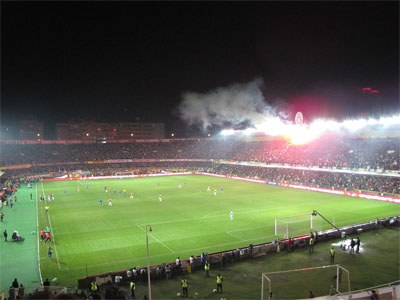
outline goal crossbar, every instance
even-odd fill
[[[322,230],[321,226],[322,226],[321,222],[320,217],[309,213],[307,214],[302,214],[291,216],[275,218],[274,229],[274,234],[279,237],[281,234],[285,238],[289,238],[289,235],[293,230],[296,231],[298,230],[303,231],[300,235],[310,231],[311,230]],[[292,227],[296,227],[298,226],[297,230]]]
[[[307,271],[311,271],[321,269],[336,268],[336,290],[338,293],[342,293],[346,291],[341,292],[339,289],[339,285],[340,281],[341,273],[343,271],[347,273],[347,280],[348,292],[350,292],[351,291],[350,286],[350,272],[345,268],[337,264],[334,265],[330,265],[313,267],[298,269],[297,269],[278,271],[272,272],[262,273],[261,284],[261,300],[264,300],[264,291],[265,287],[264,284],[264,280],[265,278],[268,282],[268,287],[270,294],[272,291],[272,281],[270,277],[267,276],[269,275],[284,274],[291,273]]]

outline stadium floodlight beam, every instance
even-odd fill
[[[148,299],[150,300],[152,299],[151,290],[150,272],[150,264],[149,249],[148,236],[148,232],[152,232],[152,228],[151,225],[146,225],[146,248],[147,264],[147,268],[148,286]]]

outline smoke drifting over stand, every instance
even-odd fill
[[[262,132],[268,135],[288,137],[294,143],[303,143],[311,141],[326,132],[349,133],[357,133],[378,134],[382,136],[393,136],[393,132],[400,132],[400,118],[397,111],[389,116],[381,116],[377,118],[359,118],[340,121],[318,118],[307,124],[296,124],[285,115],[289,112],[281,112],[275,107],[270,106],[265,100],[261,88],[263,84],[263,79],[256,79],[248,83],[242,84],[235,84],[225,87],[220,87],[205,94],[190,92],[183,93],[183,99],[178,108],[180,116],[189,126],[198,126],[204,130],[215,127],[221,127],[221,135],[246,134]]]
[[[266,103],[261,89],[264,83],[262,79],[258,78],[250,82],[242,84],[233,84],[226,87],[219,87],[207,93],[186,92],[182,94],[183,99],[178,108],[180,117],[189,125],[197,126],[205,130],[213,126],[234,128],[255,127],[265,122],[266,118],[276,117],[275,111],[271,106]]]

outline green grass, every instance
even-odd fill
[[[260,299],[261,291],[261,273],[325,266],[329,264],[329,250],[333,244],[336,249],[336,257],[335,262],[350,271],[351,291],[364,289],[399,280],[399,257],[400,253],[399,228],[392,228],[360,233],[363,252],[352,255],[336,246],[341,239],[316,244],[314,255],[310,255],[306,249],[297,249],[293,252],[282,251],[278,254],[272,253],[252,259],[246,259],[238,262],[228,263],[226,267],[222,268],[217,265],[212,268],[210,278],[206,278],[203,271],[197,271],[188,276],[189,284],[189,298],[194,298],[197,291],[196,299],[219,299],[223,298],[234,299]],[[307,299],[311,289],[317,297],[328,294],[332,283],[334,271],[330,269],[324,269],[319,272],[308,271],[281,275],[280,281],[273,280],[272,289],[276,299]],[[182,278],[178,275],[174,280],[168,280],[152,281],[152,291],[153,299],[180,299],[174,295],[180,290],[179,280]],[[220,272],[224,278],[224,294],[215,294],[211,292],[215,285],[215,277]],[[147,292],[147,282],[142,282],[137,285],[137,299],[142,299]],[[341,289],[346,290],[346,278],[343,274]],[[268,294],[267,286],[264,290],[264,294]],[[127,285],[120,288],[127,290]]]
[[[331,195],[213,177],[192,175],[168,177],[82,181],[72,181],[50,182],[38,185],[38,194],[54,193],[56,200],[51,202],[48,216],[44,211],[44,203],[39,203],[39,227],[45,227],[50,221],[55,241],[53,258],[47,258],[47,245],[40,244],[41,269],[44,278],[58,277],[58,284],[74,285],[80,277],[146,265],[146,225],[151,224],[153,230],[149,234],[149,250],[152,264],[174,261],[177,255],[186,260],[191,255],[227,250],[270,241],[274,239],[274,218],[309,213],[315,209],[338,226],[342,226],[394,215],[399,213],[398,205],[383,202]],[[127,190],[127,197],[112,194],[114,190]],[[229,215],[230,209],[235,212],[234,220],[230,222]],[[107,207],[108,196],[113,199],[113,207]],[[212,190],[217,189],[217,195],[206,191],[209,185]],[[136,195],[134,200],[129,199],[130,191]],[[104,191],[104,185],[109,187],[108,195]],[[103,200],[103,207],[98,202],[100,196]],[[161,193],[163,198],[161,203],[157,197]],[[68,195],[63,194],[64,189],[68,189]],[[324,224],[325,228],[329,228],[329,224]],[[304,228],[306,234],[310,228]],[[86,190],[86,182],[90,186]],[[80,185],[80,193],[76,190]],[[225,188],[222,193],[220,187]]]

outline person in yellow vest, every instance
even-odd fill
[[[97,290],[97,285],[96,281],[92,281],[91,284],[91,289],[90,287],[92,294],[96,294]]]
[[[182,296],[184,297],[188,297],[188,282],[186,278],[185,278],[181,280],[182,292]]]
[[[131,297],[132,299],[136,299],[135,294],[136,285],[134,281],[130,281],[130,285]]]
[[[330,250],[330,263],[333,264],[335,263],[335,250],[332,246]]]
[[[45,212],[47,213],[49,209],[49,206],[47,204],[45,207]]]
[[[187,271],[190,275],[192,272],[192,264],[189,259],[186,263]]]
[[[205,273],[208,278],[209,276],[210,264],[206,261],[204,267]]]
[[[223,293],[221,292],[223,291],[222,286],[223,278],[219,273],[216,278],[217,286],[217,292]]]
[[[314,237],[310,237],[309,244],[309,253],[314,253]]]

